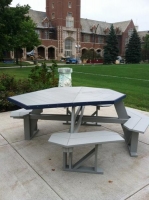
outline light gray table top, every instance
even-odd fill
[[[9,101],[21,107],[21,108],[30,109],[55,108],[58,107],[63,107],[82,106],[91,105],[110,104],[114,104],[114,103],[123,99],[127,96],[126,95],[110,89],[99,88],[85,87],[54,87],[56,88],[52,88],[38,91],[19,95],[11,97],[8,98]]]

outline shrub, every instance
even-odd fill
[[[37,66],[36,66],[32,69],[28,79],[24,79],[16,80],[15,77],[7,74],[4,74],[0,75],[0,112],[2,112],[16,109],[19,107],[11,103],[7,100],[8,98],[9,97],[21,94],[35,91],[52,87],[54,87],[58,86],[58,80],[56,77],[56,71],[57,65],[53,60],[53,62],[52,66],[48,68],[44,62],[41,67]]]
[[[52,66],[48,67],[50,68],[47,67],[46,63],[43,62],[41,66],[36,66],[31,70],[31,74],[29,76],[30,80],[31,78],[32,83],[38,85],[40,89],[42,89],[52,87],[58,86],[58,79],[56,77],[56,71],[57,65],[55,61],[54,60]]]

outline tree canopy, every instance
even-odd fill
[[[9,6],[12,1],[13,0],[1,0],[0,3],[0,17],[1,15],[0,22],[0,53],[2,57],[3,52],[6,51],[14,50],[16,53],[19,48],[29,48],[34,46],[38,46],[40,43],[38,36],[35,31],[36,25],[29,16],[28,14],[30,7],[29,5],[20,6],[19,4],[15,7],[11,7]]]
[[[113,23],[110,28],[109,35],[108,35],[106,43],[107,43],[105,47],[104,45],[104,63],[107,64],[115,63],[116,60],[119,52],[118,47],[118,43],[116,34],[114,28]]]
[[[134,29],[132,34],[129,40],[129,42],[126,47],[125,57],[126,61],[126,63],[139,63],[141,60],[141,42],[140,37],[139,37],[137,32],[136,29]]]
[[[142,47],[142,60],[148,60],[149,63],[149,34],[145,34],[147,35],[144,37],[144,45]]]

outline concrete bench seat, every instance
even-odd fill
[[[124,128],[125,126],[128,130],[136,132],[143,133],[145,132],[149,125],[149,117],[138,112],[133,109],[129,108],[126,109],[128,116],[131,118],[125,123],[124,124]]]
[[[149,125],[149,117],[131,108],[126,108],[127,113],[130,118],[123,124],[125,136],[125,140],[129,148],[130,154],[132,156],[137,156],[137,151],[138,141],[139,133],[145,133],[145,132]]]
[[[10,117],[12,117],[16,119],[23,119],[24,121],[24,136],[25,140],[29,140],[33,138],[37,133],[39,131],[38,128],[37,123],[38,119],[32,119],[30,118],[30,114],[34,114],[35,113],[39,114],[43,111],[41,109],[35,110],[31,110],[33,109],[28,110],[21,108],[23,109],[20,109],[13,111],[10,113]]]
[[[97,131],[93,132],[89,132],[73,133],[65,133],[67,132],[60,133],[56,133],[52,134],[48,141],[57,145],[59,145],[63,147],[63,170],[67,171],[93,173],[102,174],[103,172],[103,170],[99,168],[97,168],[97,162],[98,146],[104,143],[119,142],[123,142],[124,140],[118,133],[109,131]],[[89,145],[90,144],[94,144],[95,146],[95,148],[93,149],[77,162],[78,163],[72,164],[72,161],[73,147],[85,145]],[[87,167],[81,166],[83,162],[87,160],[94,155],[95,155],[95,162],[94,167]],[[68,165],[67,162],[67,156],[69,158]]]
[[[25,116],[32,112],[32,110],[20,109],[13,111],[10,113],[10,117],[17,118],[24,118],[24,116]]]

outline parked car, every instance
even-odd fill
[[[66,60],[66,64],[77,64],[78,62],[79,61],[75,58],[67,58]]]

